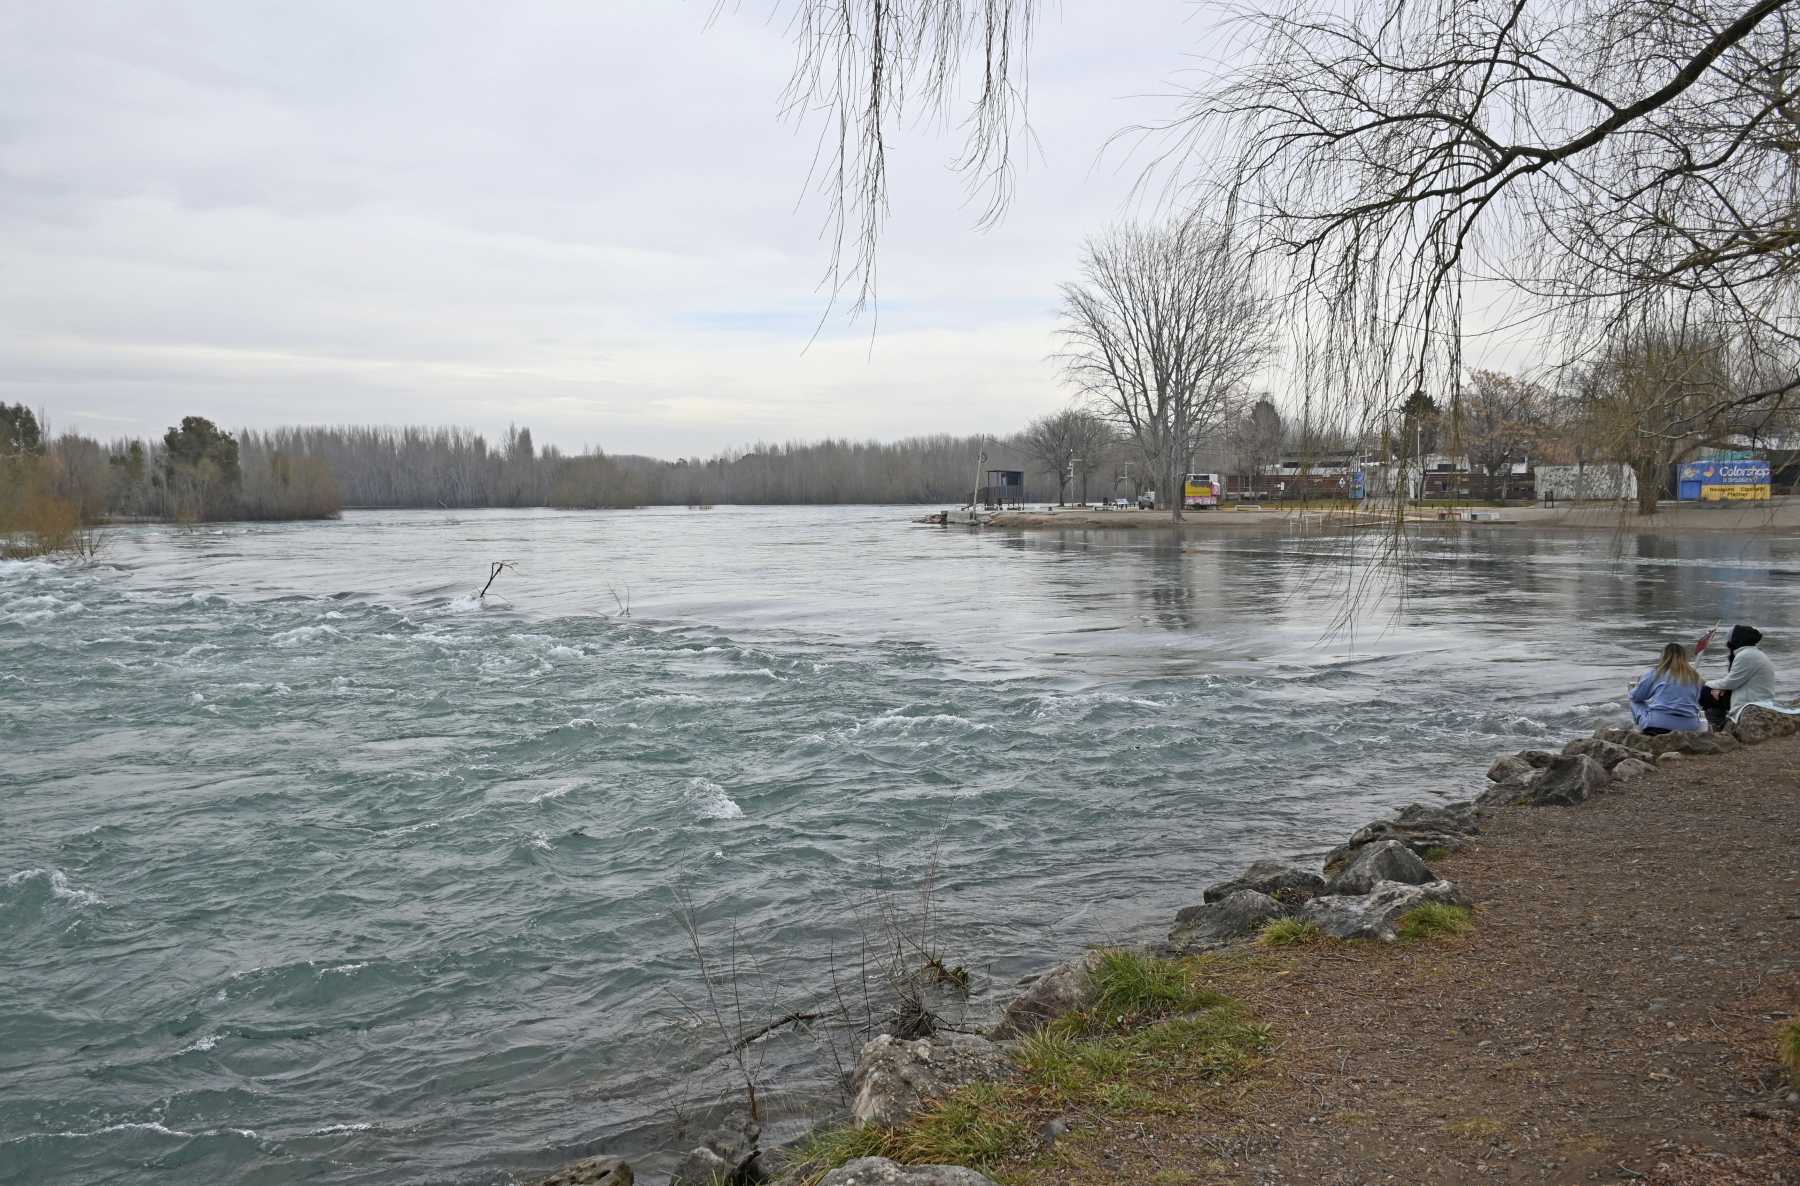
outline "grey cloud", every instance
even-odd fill
[[[822,206],[803,191],[816,133],[778,117],[791,48],[752,3],[707,23],[710,4],[576,0],[511,5],[422,3],[271,5],[199,0],[172,5],[13,5],[0,24],[0,393],[48,408],[59,423],[104,434],[156,431],[188,411],[246,426],[305,421],[531,423],[541,440],[676,455],[763,437],[1001,429],[1065,401],[1048,364],[1056,284],[1070,273],[1082,238],[1122,210],[1136,172],[1116,155],[1096,169],[1095,155],[1115,127],[1168,110],[1152,93],[1196,32],[1181,1],[1071,7],[1043,25],[1032,112],[1046,159],[1028,162],[1015,212],[996,232],[978,235],[959,180],[945,171],[956,139],[924,127],[901,139],[893,156],[895,203],[882,262],[881,330],[832,319],[808,348],[823,310]]]

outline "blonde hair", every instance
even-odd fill
[[[1702,682],[1702,678],[1690,662],[1686,648],[1681,643],[1668,643],[1663,650],[1661,658],[1655,670],[1656,674],[1681,683],[1698,684]]]

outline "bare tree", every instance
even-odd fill
[[[1080,280],[1063,285],[1061,358],[1066,376],[1098,412],[1132,440],[1150,472],[1157,474],[1174,521],[1182,515],[1180,473],[1197,439],[1222,427],[1248,382],[1268,362],[1273,346],[1272,304],[1257,282],[1251,261],[1226,227],[1191,218],[1158,227],[1124,225],[1088,242]]]
[[[1636,336],[1620,342],[1587,368],[1574,388],[1588,442],[1609,458],[1628,463],[1636,477],[1639,515],[1655,515],[1672,466],[1722,435],[1714,411],[1732,401],[1728,345],[1703,330],[1674,321],[1642,323]]]
[[[1461,398],[1466,282],[1501,282],[1514,329],[1535,318],[1563,364],[1586,363],[1631,341],[1645,309],[1676,293],[1689,300],[1691,320],[1764,360],[1757,385],[1738,386],[1695,414],[1717,420],[1780,417],[1800,390],[1800,367],[1793,363],[1800,233],[1792,214],[1800,188],[1800,48],[1795,37],[1800,0],[1273,0],[1253,5],[1213,2],[1239,18],[1239,63],[1193,91],[1167,125],[1139,131],[1174,134],[1157,160],[1175,194],[1223,197],[1247,234],[1286,267],[1274,288],[1289,297],[1300,389],[1356,408],[1359,436],[1393,426],[1398,408],[1417,392],[1434,394],[1449,414]],[[905,109],[961,118],[967,147],[959,164],[987,187],[983,218],[993,218],[1011,190],[1010,157],[1025,115],[1025,63],[1037,0],[840,0],[793,0],[793,32],[800,51],[791,94],[793,110],[819,116],[835,228],[834,281],[853,276],[859,301],[873,292],[875,242],[886,205],[885,151]]]
[[[1058,505],[1063,504],[1070,481],[1080,481],[1081,502],[1086,502],[1086,480],[1105,463],[1112,447],[1114,434],[1107,423],[1091,412],[1076,407],[1037,418],[1018,437],[1018,447],[1056,478]]]
[[[1514,463],[1526,460],[1541,434],[1546,398],[1540,386],[1515,376],[1479,369],[1472,373],[1459,409],[1460,419],[1452,426],[1472,467],[1484,473],[1484,494],[1489,500],[1504,496],[1504,484],[1496,495],[1495,485]]]
[[[1266,396],[1258,399],[1238,421],[1234,439],[1237,454],[1246,472],[1245,494],[1257,494],[1269,468],[1280,461],[1284,426],[1282,418],[1276,406]]]
[[[1028,424],[1018,437],[1017,446],[1047,473],[1054,475],[1057,485],[1057,503],[1063,504],[1066,485],[1066,464],[1074,451],[1071,441],[1071,410],[1039,417]]]
[[[1071,479],[1079,484],[1079,500],[1085,505],[1088,501],[1088,485],[1090,477],[1113,464],[1117,453],[1118,436],[1111,424],[1101,417],[1087,410],[1078,409],[1073,412],[1071,435],[1072,453],[1068,461],[1068,474]]]
[[[1230,196],[1261,247],[1283,263],[1308,387],[1384,414],[1418,391],[1439,393],[1451,414],[1460,400],[1466,280],[1501,281],[1518,301],[1511,323],[1536,321],[1570,363],[1630,345],[1642,321],[1679,297],[1683,322],[1750,354],[1781,358],[1794,336],[1800,237],[1792,214],[1800,184],[1800,53],[1795,36],[1797,0],[1292,0],[1240,11],[1251,51],[1247,63],[1191,96],[1167,163],[1185,180]],[[1750,409],[1773,415],[1800,389],[1800,371],[1790,365],[1754,389],[1726,391],[1686,415],[1715,422]]]

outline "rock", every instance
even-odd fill
[[[928,1038],[906,1041],[884,1034],[864,1045],[852,1078],[852,1118],[856,1127],[898,1128],[925,1102],[942,1097],[967,1084],[1004,1077],[1012,1066],[1006,1049],[978,1035],[947,1033]]]
[[[1522,756],[1507,755],[1497,759],[1487,771],[1488,781],[1496,783],[1505,783],[1529,778],[1534,769],[1533,765]]]
[[[1422,859],[1403,842],[1396,840],[1383,840],[1361,847],[1347,865],[1328,883],[1327,893],[1333,895],[1358,895],[1370,893],[1379,882],[1391,882],[1414,885],[1436,881],[1436,877]]]
[[[1346,843],[1332,850],[1327,857],[1324,865],[1327,875],[1334,876],[1347,867],[1359,848],[1384,840],[1399,840],[1420,855],[1435,848],[1453,852],[1467,846],[1469,836],[1480,830],[1477,804],[1466,802],[1454,802],[1437,806],[1411,804],[1402,809],[1392,818],[1367,825],[1353,834]]]
[[[1731,727],[1731,735],[1742,744],[1755,745],[1774,738],[1790,736],[1800,732],[1800,716],[1789,715],[1758,705],[1751,705],[1744,708],[1735,724]]]
[[[1253,890],[1241,890],[1222,899],[1182,909],[1176,916],[1176,924],[1169,934],[1170,945],[1187,952],[1206,950],[1255,933],[1271,920],[1285,916],[1289,910],[1273,897]]]
[[[1645,738],[1646,748],[1653,754],[1657,755],[1672,752],[1693,756],[1717,755],[1739,747],[1737,740],[1726,733],[1693,732],[1689,733],[1669,733]]]
[[[1593,738],[1632,748],[1641,749],[1646,748],[1644,744],[1648,739],[1634,728],[1620,727],[1603,727],[1595,730]]]
[[[754,1186],[767,1180],[768,1176],[762,1165],[759,1145],[761,1132],[759,1123],[744,1117],[734,1124],[720,1128],[705,1138],[703,1145],[690,1150],[670,1178],[669,1186]]]
[[[1323,892],[1325,879],[1314,871],[1281,861],[1264,860],[1252,863],[1240,877],[1208,887],[1203,894],[1203,902],[1212,903],[1246,890],[1269,896],[1288,906],[1295,906]]]
[[[940,1165],[917,1165],[903,1166],[884,1158],[861,1158],[849,1162],[827,1174],[818,1186],[996,1186],[992,1179],[964,1167]]]
[[[1550,751],[1540,750],[1525,750],[1516,755],[1534,769],[1541,769],[1549,765],[1556,755]]]
[[[1629,758],[1619,763],[1611,769],[1611,774],[1615,781],[1627,782],[1655,772],[1656,766],[1650,762],[1645,761],[1638,758]]]
[[[1316,923],[1325,934],[1339,939],[1374,939],[1389,941],[1395,938],[1401,917],[1426,902],[1468,906],[1467,897],[1454,882],[1434,881],[1421,885],[1380,882],[1367,894],[1321,896],[1302,907],[1297,917]]]
[[[1101,960],[1101,952],[1091,951],[1082,956],[1055,966],[1032,982],[1005,1009],[991,1036],[996,1041],[1029,1035],[1056,1018],[1086,1007],[1097,993],[1093,975]]]
[[[592,1157],[563,1166],[553,1173],[536,1181],[532,1186],[633,1186],[634,1176],[629,1164],[615,1157]]]
[[[1591,757],[1610,770],[1622,761],[1641,756],[1642,751],[1599,738],[1586,738],[1573,741],[1564,747],[1563,754],[1581,754]]]
[[[1522,804],[1528,799],[1538,771],[1534,771],[1531,778],[1492,784],[1477,796],[1474,802],[1477,810],[1483,812],[1491,811],[1500,807]]]
[[[1675,752],[1670,752],[1658,755],[1653,755],[1655,764],[1660,767],[1676,764],[1683,760],[1683,755]]]
[[[1583,753],[1559,756],[1535,778],[1520,802],[1535,806],[1568,806],[1583,802],[1591,794],[1604,788],[1612,777],[1601,763]]]
[[[1394,823],[1401,828],[1423,831],[1434,831],[1448,835],[1473,835],[1481,830],[1479,816],[1471,802],[1464,800],[1435,805],[1410,804],[1402,808],[1395,816]]]
[[[669,1186],[729,1186],[732,1180],[735,1167],[723,1157],[707,1148],[699,1147],[690,1151],[671,1176]]]

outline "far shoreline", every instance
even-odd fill
[[[1663,503],[1655,516],[1638,516],[1634,505],[1616,503],[1491,507],[1476,505],[1408,508],[1407,527],[1462,532],[1530,530],[1577,534],[1688,536],[1718,534],[1782,537],[1800,534],[1800,498],[1784,497],[1768,503],[1748,504]],[[1388,530],[1396,524],[1392,512],[1323,506],[1310,508],[1227,508],[1186,512],[1180,522],[1171,522],[1167,512],[1129,509],[1059,508],[1002,510],[984,514],[982,524],[993,529],[1028,531],[1117,530],[1178,532],[1182,534],[1303,533],[1345,529]],[[1483,518],[1466,518],[1471,512]]]

